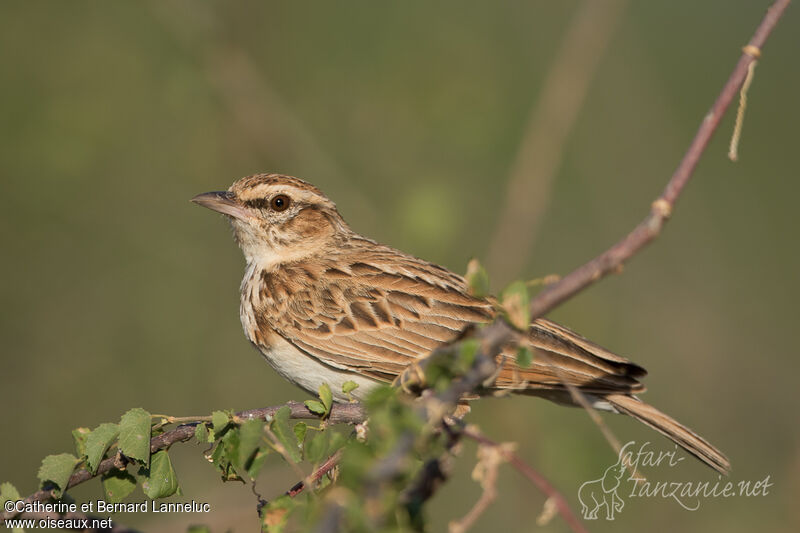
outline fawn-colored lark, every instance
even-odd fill
[[[241,286],[240,317],[246,336],[280,375],[304,389],[315,393],[323,382],[329,384],[336,400],[345,401],[340,386],[350,379],[359,385],[352,395],[362,398],[375,384],[392,382],[411,364],[454,339],[470,324],[491,322],[498,314],[493,300],[471,296],[464,278],[450,271],[364,237],[351,230],[334,205],[317,187],[297,178],[274,174],[261,174],[240,179],[226,191],[203,193],[191,201],[227,216],[248,264]],[[639,380],[647,373],[643,368],[542,317],[532,322],[526,337],[531,349],[547,355],[536,358],[526,369],[515,365],[515,346],[506,348],[493,389],[543,397],[562,404],[575,405],[566,385],[574,386],[598,409],[627,414],[657,430],[713,468],[724,473],[731,466],[724,455],[696,433],[634,396],[646,390]]]

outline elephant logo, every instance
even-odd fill
[[[616,512],[621,512],[625,502],[617,493],[625,469],[621,453],[617,463],[607,468],[603,476],[599,479],[584,482],[580,487],[578,493],[578,498],[581,505],[582,517],[587,520],[597,520],[601,510],[605,508],[605,519],[614,520]]]

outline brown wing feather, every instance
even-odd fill
[[[374,245],[366,257],[361,246],[358,261],[349,262],[341,257],[331,258],[330,263],[317,265],[315,271],[307,265],[302,268],[289,265],[273,273],[267,286],[285,298],[286,305],[278,305],[270,324],[274,331],[309,355],[337,368],[348,368],[389,382],[410,364],[427,355],[435,348],[456,338],[470,323],[490,321],[496,315],[492,301],[470,297],[464,279],[445,269],[379,245]],[[504,363],[496,382],[496,388],[523,389],[533,394],[543,390],[563,390],[566,382],[587,392],[603,393],[618,392],[626,393],[641,392],[644,388],[637,379],[645,374],[644,369],[549,320],[539,319],[532,324],[528,336],[531,346],[539,355],[530,367],[524,369],[516,366],[513,348],[508,348],[501,359]],[[290,293],[288,287],[300,288]]]
[[[608,394],[613,392],[630,393],[644,392],[645,388],[637,379],[647,374],[643,368],[595,344],[567,328],[545,319],[537,319],[531,326],[528,336],[529,343],[534,352],[534,361],[528,368],[521,368],[516,364],[515,355],[511,350],[506,350],[503,354],[508,362],[500,372],[497,381],[498,388],[524,389],[536,395],[538,390],[564,390],[567,385],[575,386],[588,393]]]
[[[380,380],[390,381],[414,361],[425,356],[438,346],[455,339],[465,327],[474,322],[488,322],[495,313],[490,302],[469,296],[463,279],[448,271],[394,251],[377,247],[371,256],[349,264],[339,258],[327,265],[318,267],[324,277],[306,269],[285,267],[271,274],[270,286],[295,287],[315,286],[315,290],[300,289],[286,296],[287,305],[276,305],[269,325],[274,331],[310,356],[334,367],[347,367]]]

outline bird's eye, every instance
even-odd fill
[[[273,197],[270,203],[271,208],[276,211],[283,211],[288,208],[290,203],[290,198],[286,195],[280,194]]]

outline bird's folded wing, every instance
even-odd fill
[[[528,340],[534,356],[533,362],[524,368],[517,365],[513,347],[506,348],[503,353],[509,363],[504,365],[496,379],[496,386],[501,389],[510,389],[537,394],[541,390],[565,390],[568,385],[579,388],[582,392],[599,394],[644,392],[645,388],[638,380],[646,374],[645,369],[601,347],[567,328],[545,319],[536,319],[528,331]]]
[[[334,367],[354,371],[387,382],[392,381],[411,364],[445,343],[452,341],[470,324],[490,322],[497,314],[490,301],[469,296],[464,279],[438,266],[409,257],[403,262],[394,254],[391,261],[382,261],[380,257],[352,263],[337,261],[322,272],[283,270],[286,284],[309,287],[294,292],[270,321],[270,326],[281,336],[306,354]],[[566,383],[590,392],[641,392],[644,388],[637,379],[646,373],[643,368],[546,319],[537,319],[530,327],[528,338],[536,359],[528,368],[521,368],[516,363],[516,349],[508,347],[499,361],[503,364],[496,381],[497,388],[525,390],[564,389]]]
[[[324,286],[294,294],[282,313],[273,319],[272,327],[282,337],[307,354],[331,366],[355,371],[385,381],[392,381],[411,363],[427,355],[437,347],[456,338],[466,326],[476,322],[488,322],[494,317],[494,310],[489,302],[469,296],[458,282],[460,278],[446,271],[447,276],[432,276],[430,270],[419,273],[401,264],[384,269],[364,263],[355,263],[346,268],[338,267],[338,273],[326,271]]]

